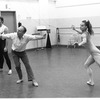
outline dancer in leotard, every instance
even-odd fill
[[[80,32],[77,30],[76,30],[74,26],[72,26],[73,30],[74,30],[80,34],[81,34],[82,40],[83,41],[79,43],[78,46],[84,45],[87,50],[90,54],[90,55],[87,59],[84,65],[86,69],[89,76],[89,81],[87,81],[88,86],[89,85],[92,85],[93,87],[94,83],[92,69],[91,70],[90,65],[94,63],[95,61],[99,66],[100,68],[100,50],[96,47],[92,41],[92,39],[91,39],[94,33],[92,29],[92,25],[91,25],[90,21],[83,20],[80,26],[80,28],[82,32]]]

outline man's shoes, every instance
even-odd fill
[[[8,75],[11,75],[12,74],[12,70],[9,70],[8,73]]]
[[[23,81],[24,80],[20,79],[15,83],[19,84],[23,82]]]
[[[38,87],[38,83],[34,80],[32,80],[32,85],[36,87]]]

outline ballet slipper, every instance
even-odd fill
[[[94,86],[94,82],[88,81],[87,80],[87,84],[91,86]]]

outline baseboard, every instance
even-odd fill
[[[73,48],[74,48],[75,47],[73,46],[74,45],[63,45],[59,44],[61,45],[57,45],[55,46],[62,47]],[[75,48],[84,48],[83,46],[78,46],[80,47],[76,47]]]
[[[51,49],[51,48],[41,47],[36,48],[26,49],[26,51],[29,51],[34,50],[35,51],[45,49]],[[74,46],[69,45],[71,46],[63,45],[52,45],[52,49],[53,47],[64,47],[68,48],[66,47],[70,48],[74,48],[74,47]],[[76,48],[85,48],[82,46],[78,47],[75,47]]]
[[[51,48],[41,47],[37,47],[39,48],[34,48],[26,49],[26,51],[30,51],[34,50],[34,51],[46,49],[51,49]],[[74,46],[70,45],[71,46],[63,45],[52,45],[52,48],[55,47],[63,47],[70,48],[74,48]],[[82,46],[78,46],[80,47],[75,47],[78,48],[85,48]],[[100,49],[100,46],[95,46],[99,49]],[[12,52],[8,53],[11,54],[11,53]]]

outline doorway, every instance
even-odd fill
[[[4,19],[4,26],[5,24],[8,28],[9,30],[9,34],[10,33],[16,32],[17,28],[16,21],[16,12],[14,11],[1,11],[1,15]],[[11,40],[8,40],[8,53],[11,53],[11,47],[12,43]]]

